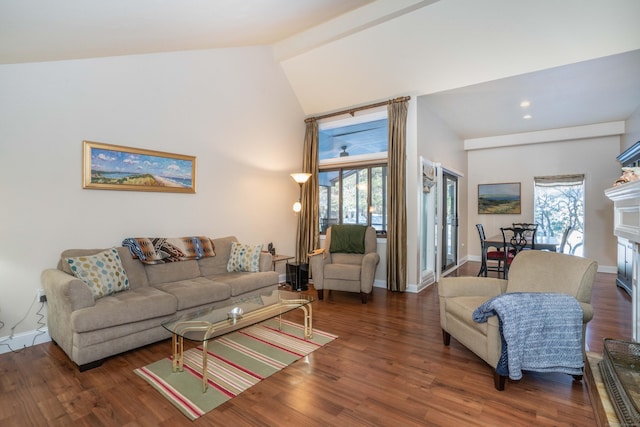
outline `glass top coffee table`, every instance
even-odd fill
[[[191,313],[163,322],[162,326],[172,333],[172,345],[173,357],[172,366],[173,372],[183,371],[184,339],[202,343],[203,369],[202,375],[203,393],[207,390],[208,385],[207,370],[207,349],[208,341],[225,334],[277,317],[281,320],[281,315],[297,309],[304,310],[304,338],[312,338],[312,308],[311,304],[314,300],[313,296],[282,290],[273,290],[237,301],[232,304],[213,306],[207,309]]]

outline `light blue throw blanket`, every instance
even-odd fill
[[[557,293],[505,293],[490,299],[475,309],[472,318],[479,323],[486,322],[492,315],[498,315],[502,342],[502,354],[495,371],[516,381],[522,377],[522,370],[542,372],[560,372],[572,375],[582,375],[583,362],[582,349],[582,325],[583,313],[579,303],[573,296]]]

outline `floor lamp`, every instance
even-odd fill
[[[311,174],[307,173],[295,173],[290,175],[299,185],[299,199],[293,204],[293,211],[298,214],[298,221],[296,237],[296,255],[295,259],[296,261],[295,266],[290,266],[296,270],[291,272],[295,278],[291,283],[294,290],[306,290],[306,283],[308,280],[308,264],[303,264],[303,260],[299,256],[300,249],[301,227],[302,221],[301,217],[302,203],[301,205],[302,197],[302,187],[310,178]],[[288,271],[286,275],[290,275]]]
[[[312,174],[306,173],[295,173],[290,175],[299,185],[299,197],[298,201],[294,203],[293,208],[294,212],[299,213],[302,207],[301,203],[302,193],[302,188],[303,184],[307,182],[311,175]]]

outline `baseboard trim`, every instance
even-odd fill
[[[617,266],[600,266],[599,264],[597,271],[601,273],[606,273],[617,274]]]
[[[12,338],[8,336],[0,338],[0,354],[7,353],[13,351],[18,351],[27,347],[51,341],[51,337],[49,336],[47,327],[41,329],[15,334]]]

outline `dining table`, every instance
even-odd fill
[[[552,236],[536,236],[535,241],[535,250],[546,250],[556,252],[559,243],[556,237]],[[485,239],[487,246],[491,246],[502,247],[504,243],[502,234],[498,234]],[[528,235],[527,237],[527,245],[525,248],[533,249],[531,239]]]

